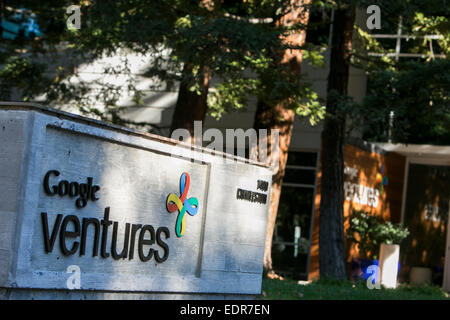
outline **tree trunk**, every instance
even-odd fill
[[[208,66],[202,67],[202,72],[200,86],[200,95],[195,91],[190,91],[190,87],[194,84],[192,82],[185,78],[180,83],[178,95],[170,131],[171,133],[175,130],[180,128],[187,129],[191,136],[191,142],[193,141],[194,133],[194,121],[204,121],[207,109],[207,97],[210,80],[210,72]],[[185,67],[186,74],[189,74],[191,70],[189,67]]]
[[[330,92],[338,93],[340,97],[347,96],[347,91],[352,41],[352,36],[355,13],[354,7],[340,8],[335,10],[333,26],[332,45],[330,57],[330,69],[328,79],[327,115],[322,134],[322,152],[321,161],[322,171],[319,227],[319,260],[320,276],[326,278],[347,279],[347,274],[345,260],[345,252],[343,204],[344,196],[343,188],[344,178],[344,152],[345,117],[338,109],[338,99]]]
[[[274,107],[270,106],[259,100],[255,117],[254,128],[257,130],[262,129],[275,130],[279,130],[279,158],[278,169],[272,177],[269,210],[267,222],[264,257],[264,269],[268,272],[272,271],[272,257],[271,255],[272,241],[281,191],[282,183],[284,176],[290,142],[292,134],[295,114],[293,110],[284,108],[283,104],[279,104]],[[268,136],[268,144],[267,149],[269,153],[272,150],[269,131]]]
[[[293,110],[286,108],[290,99],[288,97],[285,101],[274,106],[270,105],[263,101],[259,100],[257,106],[254,123],[254,129],[267,129],[269,137],[271,130],[279,130],[279,140],[278,169],[272,176],[269,210],[267,222],[264,257],[264,268],[266,272],[273,272],[271,249],[272,247],[272,240],[275,226],[282,185],[293,128],[295,113]],[[278,23],[284,26],[291,26],[298,23],[307,24],[309,17],[309,8],[310,0],[291,0],[292,10],[281,18]],[[302,54],[301,50],[295,49],[288,49],[280,54],[280,63],[288,65],[291,71],[298,76],[300,76],[302,59]],[[284,39],[287,43],[300,46],[304,44],[306,35],[305,29],[295,31]],[[267,151],[270,159],[271,142],[269,138]]]

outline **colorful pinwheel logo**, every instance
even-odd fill
[[[381,167],[381,173],[377,173],[376,179],[379,186],[380,195],[383,194],[384,186],[387,186],[388,184],[388,178],[385,174],[385,168],[383,164]]]
[[[196,197],[187,198],[188,193],[190,184],[190,178],[188,173],[184,172],[181,176],[180,181],[180,197],[173,193],[169,194],[166,201],[167,209],[170,213],[177,211],[179,212],[176,223],[175,232],[178,237],[182,237],[185,231],[186,225],[186,219],[185,212],[192,216],[196,215],[198,211],[198,201]]]

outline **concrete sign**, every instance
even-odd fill
[[[185,157],[187,146],[176,141],[115,126],[31,104],[3,104],[0,108],[0,287],[13,291],[19,288],[35,295],[36,291],[78,289],[82,292],[158,292],[157,298],[166,294],[230,294],[251,295],[260,294],[266,222],[270,189],[266,187],[271,179],[271,170],[255,163],[249,164],[235,157],[233,163],[225,162],[221,154],[204,154],[204,149],[198,148],[193,151],[190,158]]]

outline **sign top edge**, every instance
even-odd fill
[[[61,118],[68,120],[80,122],[99,127],[104,129],[111,130],[126,134],[129,134],[168,144],[177,145],[188,148],[195,151],[210,153],[214,155],[230,158],[239,162],[266,168],[269,168],[269,165],[263,163],[218,151],[198,146],[188,144],[181,141],[150,133],[145,132],[106,122],[71,113],[46,106],[36,103],[28,102],[0,101],[0,110],[21,110],[38,112]]]

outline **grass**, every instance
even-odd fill
[[[424,286],[401,285],[395,289],[388,289],[384,288],[378,289],[368,289],[364,282],[356,284],[349,281],[323,280],[316,281],[305,285],[299,285],[296,281],[288,279],[283,280],[263,278],[261,299],[272,300],[368,300],[438,300],[449,299],[449,295],[443,291],[441,287],[422,285]]]

